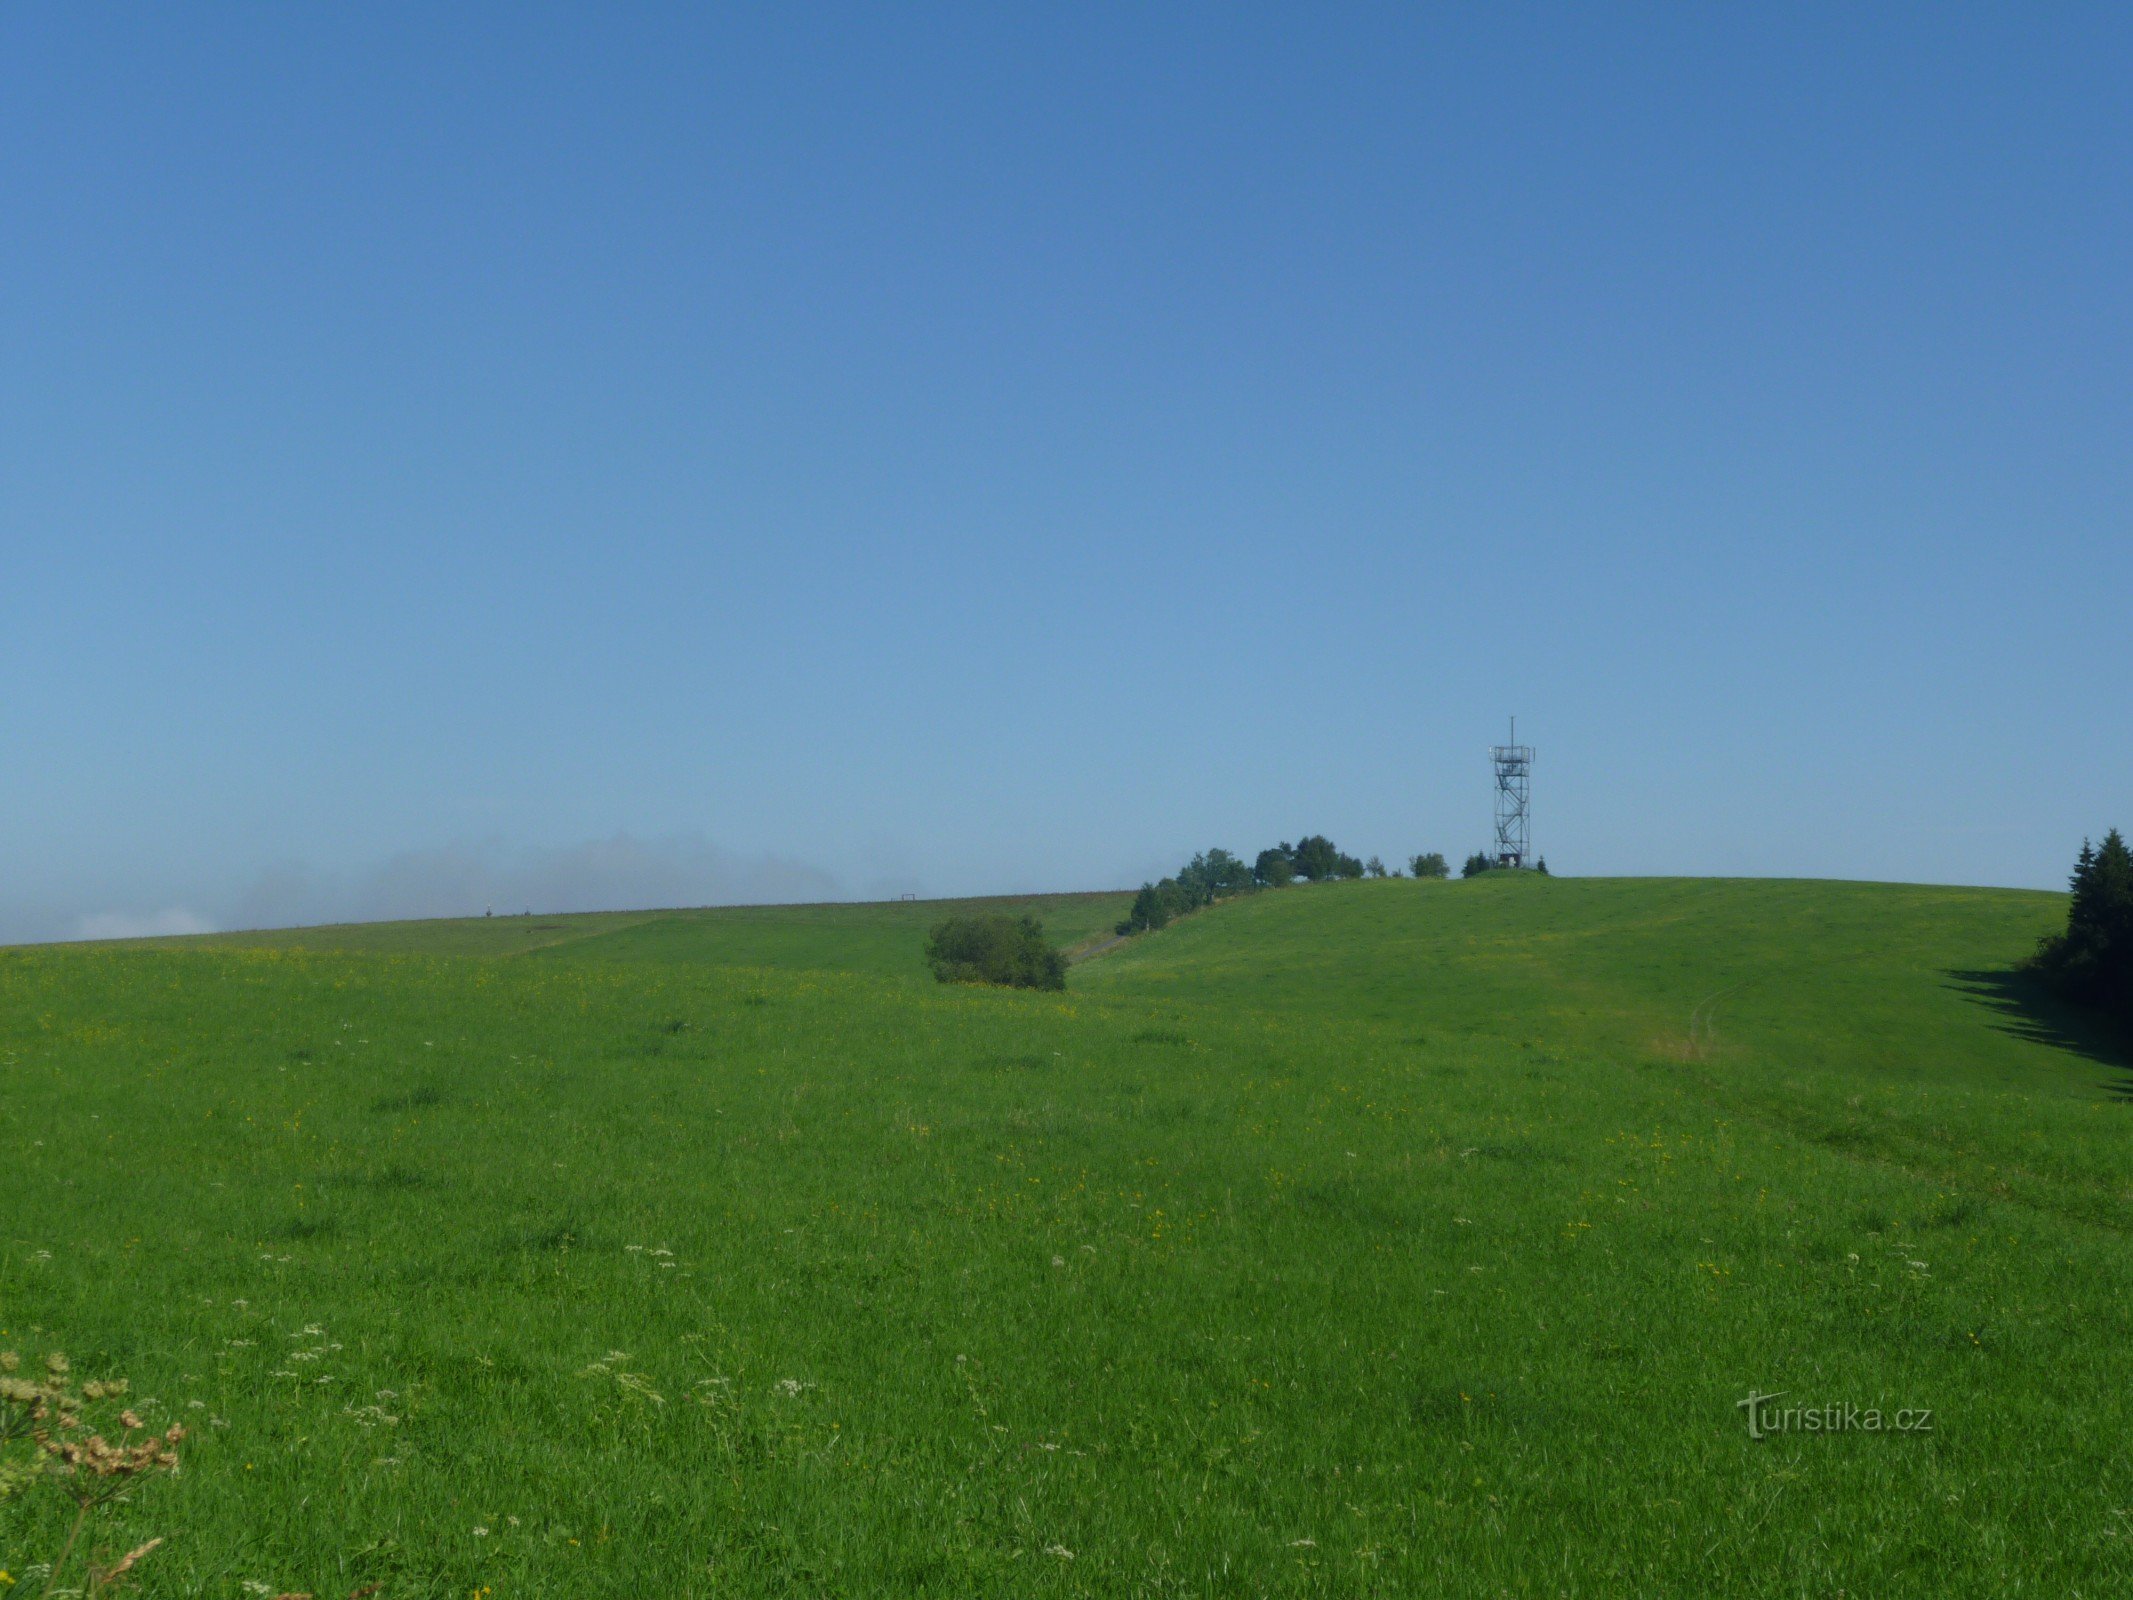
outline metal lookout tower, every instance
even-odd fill
[[[1495,865],[1506,868],[1520,868],[1530,865],[1530,784],[1533,748],[1516,743],[1515,717],[1511,719],[1511,743],[1491,748],[1495,785]]]

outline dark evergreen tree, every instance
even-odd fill
[[[2133,853],[2114,827],[2097,849],[2085,841],[2070,880],[2071,897],[2066,932],[2048,937],[2041,944],[2035,964],[2068,997],[2106,1009],[2133,1021]]]
[[[1412,876],[1418,879],[1442,879],[1447,877],[1449,869],[1445,858],[1441,852],[1431,852],[1416,855],[1410,859],[1409,868]]]

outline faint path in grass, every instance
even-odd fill
[[[1119,935],[1115,934],[1097,942],[1079,947],[1069,951],[1066,955],[1070,965],[1077,965],[1097,957],[1128,942],[1130,935]]]
[[[1702,1060],[1708,1059],[1709,1046],[1715,1041],[1715,1006],[1718,1001],[1740,990],[1750,981],[1744,979],[1713,992],[1695,1005],[1691,1010],[1688,1028],[1688,1053],[1691,1059]]]
[[[1101,936],[1090,942],[1070,948],[1067,952],[1069,965],[1077,965],[1107,953],[1143,935],[1133,934],[1114,934],[1109,936]],[[1174,916],[1164,927],[1173,928],[1243,897],[1232,895]],[[1162,929],[1146,929],[1142,934],[1162,932]]]

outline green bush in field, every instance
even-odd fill
[[[1443,879],[1448,877],[1448,864],[1442,852],[1427,852],[1410,857],[1409,869],[1412,876],[1417,879]]]
[[[983,983],[1052,990],[1065,988],[1066,956],[1047,940],[1037,917],[995,915],[953,916],[934,926],[928,941],[925,958],[940,982]]]

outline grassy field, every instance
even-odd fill
[[[546,916],[514,916],[347,925],[220,935],[164,943],[345,953],[504,956],[539,952],[610,961],[791,968],[926,977],[922,953],[927,931],[945,915],[979,913],[1040,916],[1053,940],[1073,952],[1107,941],[1131,904],[1131,894],[1094,893],[949,901],[848,903]]]
[[[937,904],[485,920],[0,954],[0,1348],[64,1348],[195,1426],[183,1473],[117,1510],[109,1543],[170,1536],[141,1572],[151,1596],[382,1586],[381,1595],[2111,1595],[2133,1588],[2133,1478],[2123,1352],[2133,1345],[2133,1196],[2123,1057],[2009,975],[2065,904],[2048,894],[1827,883],[1531,879],[1307,887],[1222,905],[1076,966],[1065,996],[941,989],[917,960]],[[1751,1435],[1739,1403],[1753,1389],[1786,1406],[1931,1411],[1930,1429]],[[1126,904],[1116,895],[1037,904],[1067,942],[1093,943]],[[0,1512],[0,1564],[19,1578],[58,1528],[17,1508]]]

